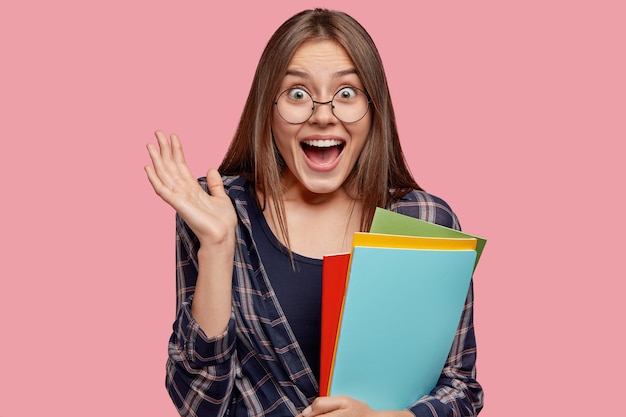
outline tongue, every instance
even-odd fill
[[[340,152],[340,146],[335,146],[323,148],[307,146],[305,146],[304,151],[308,158],[313,162],[317,164],[322,165],[327,164],[333,161],[339,156]]]

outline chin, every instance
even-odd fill
[[[321,180],[318,179],[314,180],[304,180],[303,185],[306,189],[312,193],[317,194],[331,194],[343,188],[344,180],[337,179],[333,179]]]
[[[288,164],[286,168],[283,172],[283,184],[287,190],[292,189],[294,190],[299,189],[299,193],[309,193],[319,195],[327,195],[332,194],[343,189],[347,176],[344,171],[340,169],[332,171],[322,172],[311,170],[301,166],[290,169]]]

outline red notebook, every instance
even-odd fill
[[[346,288],[346,282],[350,259],[350,253],[339,253],[341,254],[327,255],[323,259],[322,282],[322,297],[321,328],[320,363],[320,396],[328,396],[329,382],[337,337],[342,306]]]

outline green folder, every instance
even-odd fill
[[[486,239],[421,220],[405,215],[377,207],[370,230],[371,233],[390,234],[410,236],[438,237],[453,238],[473,238],[477,239],[477,243],[476,250],[477,254],[474,266],[474,271],[478,263],[487,240]]]

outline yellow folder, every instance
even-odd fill
[[[357,232],[353,238],[353,247],[361,246],[366,247],[384,247],[391,248],[414,249],[451,250],[476,250],[477,243],[477,239],[473,238],[452,238],[434,237],[412,236],[393,235],[373,233]]]

